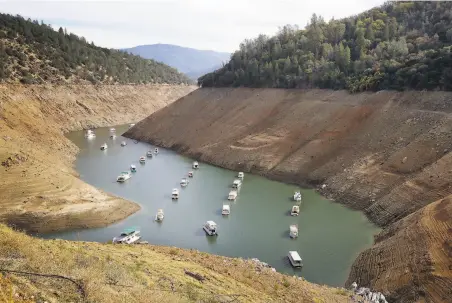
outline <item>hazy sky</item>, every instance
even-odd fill
[[[124,48],[145,44],[166,43],[202,49],[233,52],[245,38],[253,38],[261,33],[272,35],[284,24],[297,24],[304,27],[313,13],[321,14],[327,21],[332,17],[337,19],[355,14],[383,3],[383,0],[153,0],[131,1],[88,1],[84,0],[72,1],[64,1],[0,0],[0,12],[4,13],[17,14],[50,23],[55,27],[66,27],[69,31],[82,36],[100,46],[115,48]]]

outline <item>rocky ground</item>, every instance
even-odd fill
[[[139,209],[138,205],[107,194],[81,181],[71,166],[78,149],[64,136],[64,132],[78,129],[135,122],[195,89],[189,86],[90,86],[40,86],[0,85],[0,220],[32,232],[43,232],[70,228],[104,226],[128,216]]]
[[[452,194],[452,92],[392,92],[364,93],[351,95],[344,91],[225,88],[206,89],[195,91],[145,119],[125,134],[129,137],[167,147],[200,160],[231,169],[255,173],[286,182],[315,186],[324,185],[321,193],[349,206],[364,211],[373,222],[385,228],[377,238],[375,246],[362,254],[354,264],[349,282],[355,279],[385,293],[390,298],[410,303],[412,299],[439,302],[452,295],[452,261],[450,249],[451,231],[450,201],[444,198]],[[446,221],[435,220],[433,202],[440,199]],[[412,256],[403,258],[403,252],[411,252]],[[381,273],[390,273],[388,278],[382,278]],[[420,234],[425,240],[412,238]]]

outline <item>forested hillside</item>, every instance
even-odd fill
[[[120,51],[98,47],[89,43],[83,38],[67,32],[61,28],[57,31],[53,30],[51,26],[36,21],[26,20],[19,16],[0,14],[0,82],[21,82],[27,84],[52,83],[82,83],[89,82],[94,84],[99,83],[107,84],[146,83],[167,83],[171,84],[190,83],[189,79],[175,69],[153,60],[148,60]]]
[[[306,88],[313,87],[339,89],[345,88],[352,92],[385,89],[452,90],[452,59],[451,55],[452,35],[452,2],[389,2],[358,15],[344,19],[325,22],[323,18],[314,14],[305,29],[299,29],[295,26],[284,26],[273,38],[262,35],[253,40],[245,40],[223,68],[198,78],[198,84],[204,86],[237,86],[291,88]]]

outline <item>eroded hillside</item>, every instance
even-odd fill
[[[123,218],[138,210],[138,205],[115,197],[110,196],[78,179],[72,165],[77,149],[63,134],[66,131],[92,127],[112,125],[136,121],[161,108],[193,90],[191,86],[106,86],[98,87],[90,85],[82,86],[39,86],[1,85],[0,93],[0,220],[30,231],[47,231],[78,227],[87,227],[102,226]]]
[[[385,91],[352,95],[342,91],[316,90],[282,90],[274,89],[218,88],[214,89],[200,89],[146,118],[125,134],[130,137],[173,149],[201,160],[231,169],[256,173],[287,182],[316,185],[325,184],[324,193],[347,205],[365,212],[372,221],[390,230],[393,223],[418,210],[421,217],[427,213],[423,207],[452,193],[452,110],[451,93],[439,92],[391,92]],[[390,260],[398,253],[393,246],[396,242],[400,250],[430,251],[424,241],[412,241],[404,229],[395,243],[387,242],[383,231],[379,245],[388,245],[387,257],[384,261],[364,255],[366,262],[357,262],[355,266],[366,266],[370,272],[384,269],[392,272],[395,277],[402,277],[406,271]],[[403,285],[395,284],[386,288],[376,282],[376,274],[369,274],[363,280],[370,286],[395,295]],[[430,264],[435,268],[446,266],[447,259],[436,259],[428,255],[429,262],[419,265],[421,270],[432,271]],[[443,250],[438,230],[419,226]],[[415,297],[428,297],[433,288],[427,287]],[[452,285],[452,274],[445,274],[445,286]],[[374,251],[365,252],[373,256]],[[356,278],[365,277],[361,273]]]

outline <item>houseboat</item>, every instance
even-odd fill
[[[196,161],[194,161],[192,165],[193,170],[194,169],[198,169],[199,167],[199,163]]]
[[[288,258],[290,262],[293,267],[301,268],[303,266],[301,257],[300,256],[297,251],[289,251]]]
[[[143,155],[141,158],[140,156],[139,162],[143,164],[146,162],[146,159]]]
[[[171,195],[172,199],[175,200],[179,199],[179,190],[175,188],[175,189],[172,190],[172,194]]]
[[[110,130],[109,131],[113,133],[114,132],[116,131],[115,128],[110,128]]]
[[[122,148],[123,147],[127,145],[126,141],[122,141],[121,144]]]
[[[105,150],[109,147],[108,146],[105,142],[102,146],[101,144],[100,150]]]
[[[129,128],[133,127],[134,126],[136,125],[134,123],[130,123],[132,124],[129,124]]]
[[[294,224],[295,225],[290,225],[289,230],[289,236],[294,239],[298,237],[298,226]]]
[[[158,154],[159,153],[159,149],[157,148],[155,148],[154,151],[155,154]]]
[[[230,213],[230,205],[228,204],[224,204],[222,210],[222,215],[229,215]]]
[[[215,222],[211,221],[207,221],[203,226],[204,231],[210,236],[217,235],[217,226]]]
[[[111,136],[110,134],[110,139],[114,140],[118,137],[114,134],[112,134]]]
[[[91,130],[87,130],[85,134],[85,137],[89,139],[94,138],[96,137],[95,133]]]
[[[239,172],[237,177],[241,180],[245,179],[244,178],[244,173],[243,172]]]
[[[292,216],[298,216],[300,211],[300,207],[298,205],[294,205],[292,208],[291,213]]]
[[[193,173],[191,170],[189,173],[188,171],[188,176],[189,178],[193,178]]]
[[[235,201],[238,195],[237,191],[233,190],[229,192],[228,199],[230,201]]]
[[[136,166],[132,164],[130,167],[131,172],[136,172]]]
[[[114,237],[112,242],[118,244],[131,244],[135,243],[141,239],[140,231],[136,230],[128,230],[123,232],[122,232],[119,237]]]
[[[127,171],[123,171],[125,172],[121,172],[121,173],[117,178],[117,182],[124,182],[129,179],[131,178],[131,173]]]
[[[153,152],[152,151],[148,151],[146,154],[147,157],[152,158],[153,156]]]

